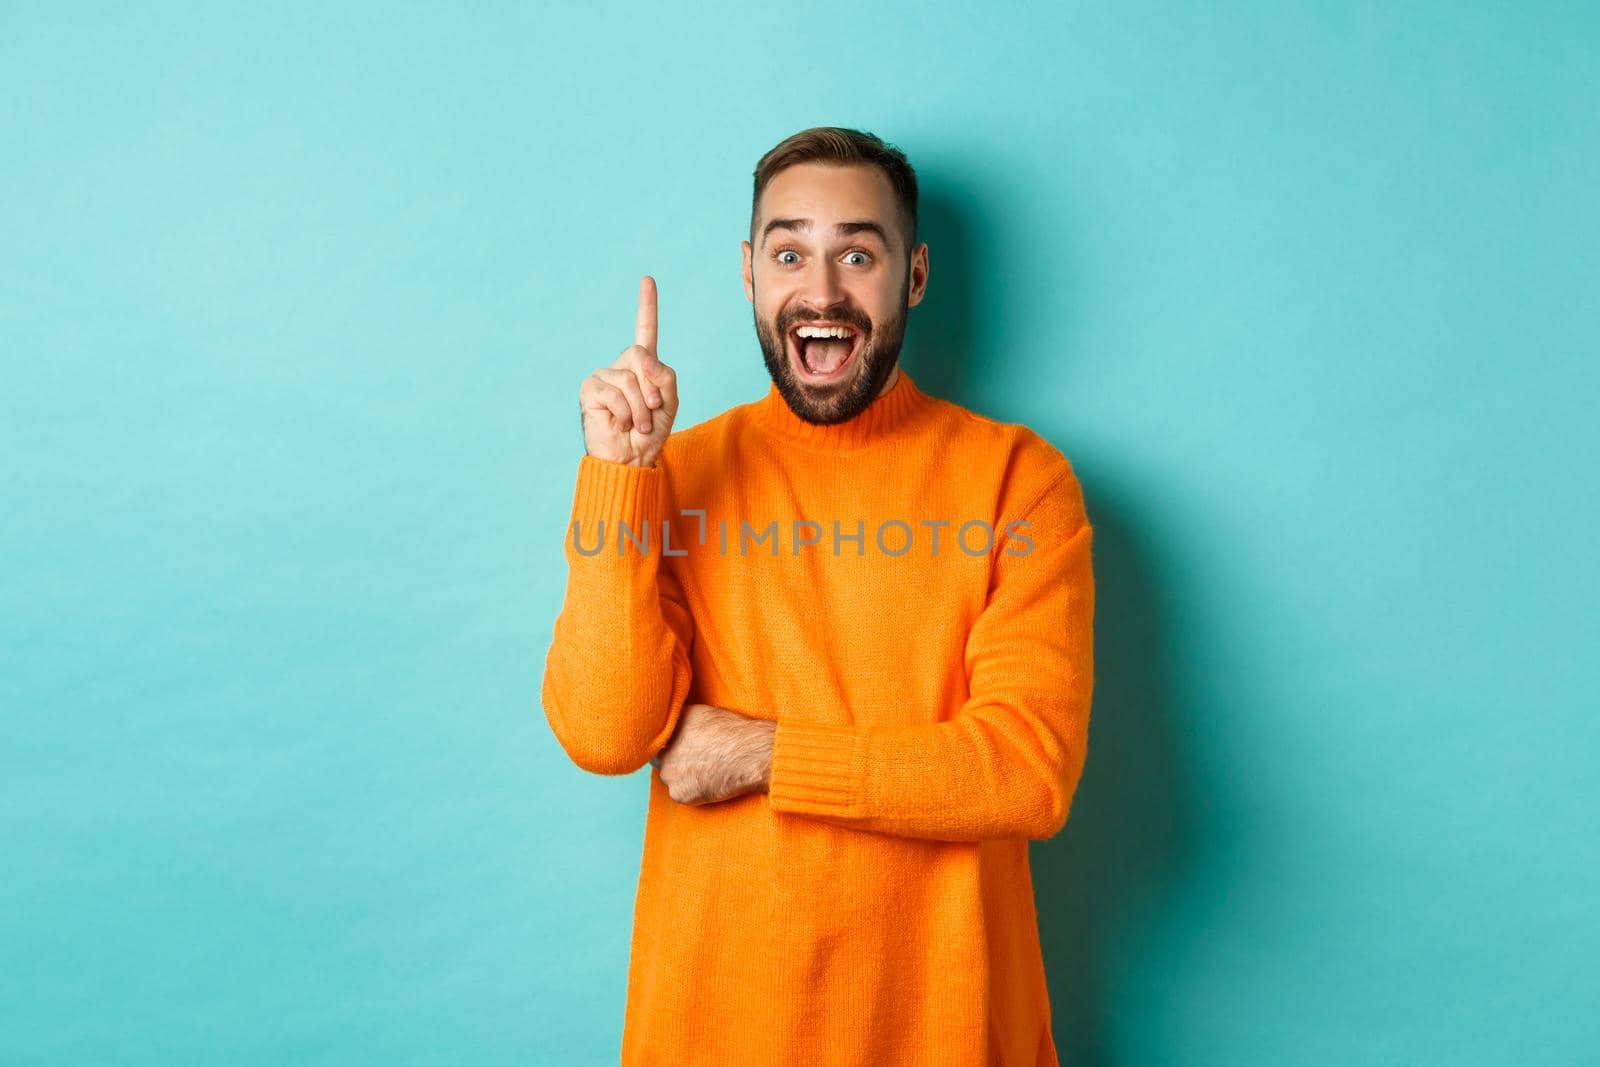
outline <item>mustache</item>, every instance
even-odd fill
[[[787,334],[799,325],[824,321],[851,326],[861,332],[870,331],[871,321],[864,316],[849,314],[825,315],[791,316],[782,323],[778,330],[779,334]]]

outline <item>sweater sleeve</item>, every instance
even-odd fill
[[[665,746],[677,724],[691,682],[690,652],[695,628],[679,583],[662,562],[666,487],[661,469],[616,463],[585,455],[580,460],[571,520],[564,534],[568,574],[563,604],[555,621],[542,684],[542,705],[554,733],[571,759],[581,768],[599,774],[628,774],[642,767]]]
[[[1076,479],[1070,470],[1051,484],[1024,516],[1031,549],[1015,539],[1001,541],[985,606],[970,630],[965,652],[969,697],[950,720],[893,726],[855,726],[780,718],[774,732],[768,797],[773,810],[824,819],[845,826],[912,837],[966,841],[999,838],[1047,839],[1063,827],[1084,765],[1092,691],[1094,590],[1091,560],[1092,534]]]

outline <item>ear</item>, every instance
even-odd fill
[[[927,242],[923,242],[913,252],[911,258],[907,302],[908,307],[918,305],[925,294],[929,270]]]
[[[749,302],[754,303],[753,284],[753,264],[752,260],[753,248],[749,240],[743,240],[741,244],[743,266],[742,271],[745,294]]]

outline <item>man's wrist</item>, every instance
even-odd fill
[[[766,793],[769,787],[771,758],[776,725],[776,721],[751,718],[749,727],[748,752],[750,767],[750,785],[755,792]]]

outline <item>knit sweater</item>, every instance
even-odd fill
[[[675,802],[652,768],[630,954],[620,1062],[698,1067],[1040,1067],[1057,1063],[1027,848],[1063,827],[1085,760],[1092,685],[1092,533],[1074,468],[1061,452],[1027,427],[994,420],[921,391],[906,372],[851,421],[824,427],[800,420],[776,390],[669,436],[651,468],[581,457],[565,550],[569,574],[542,681],[542,704],[556,738],[579,768],[607,775],[635,773],[667,745],[686,703],[706,703],[775,721],[769,790],[702,806]]]

